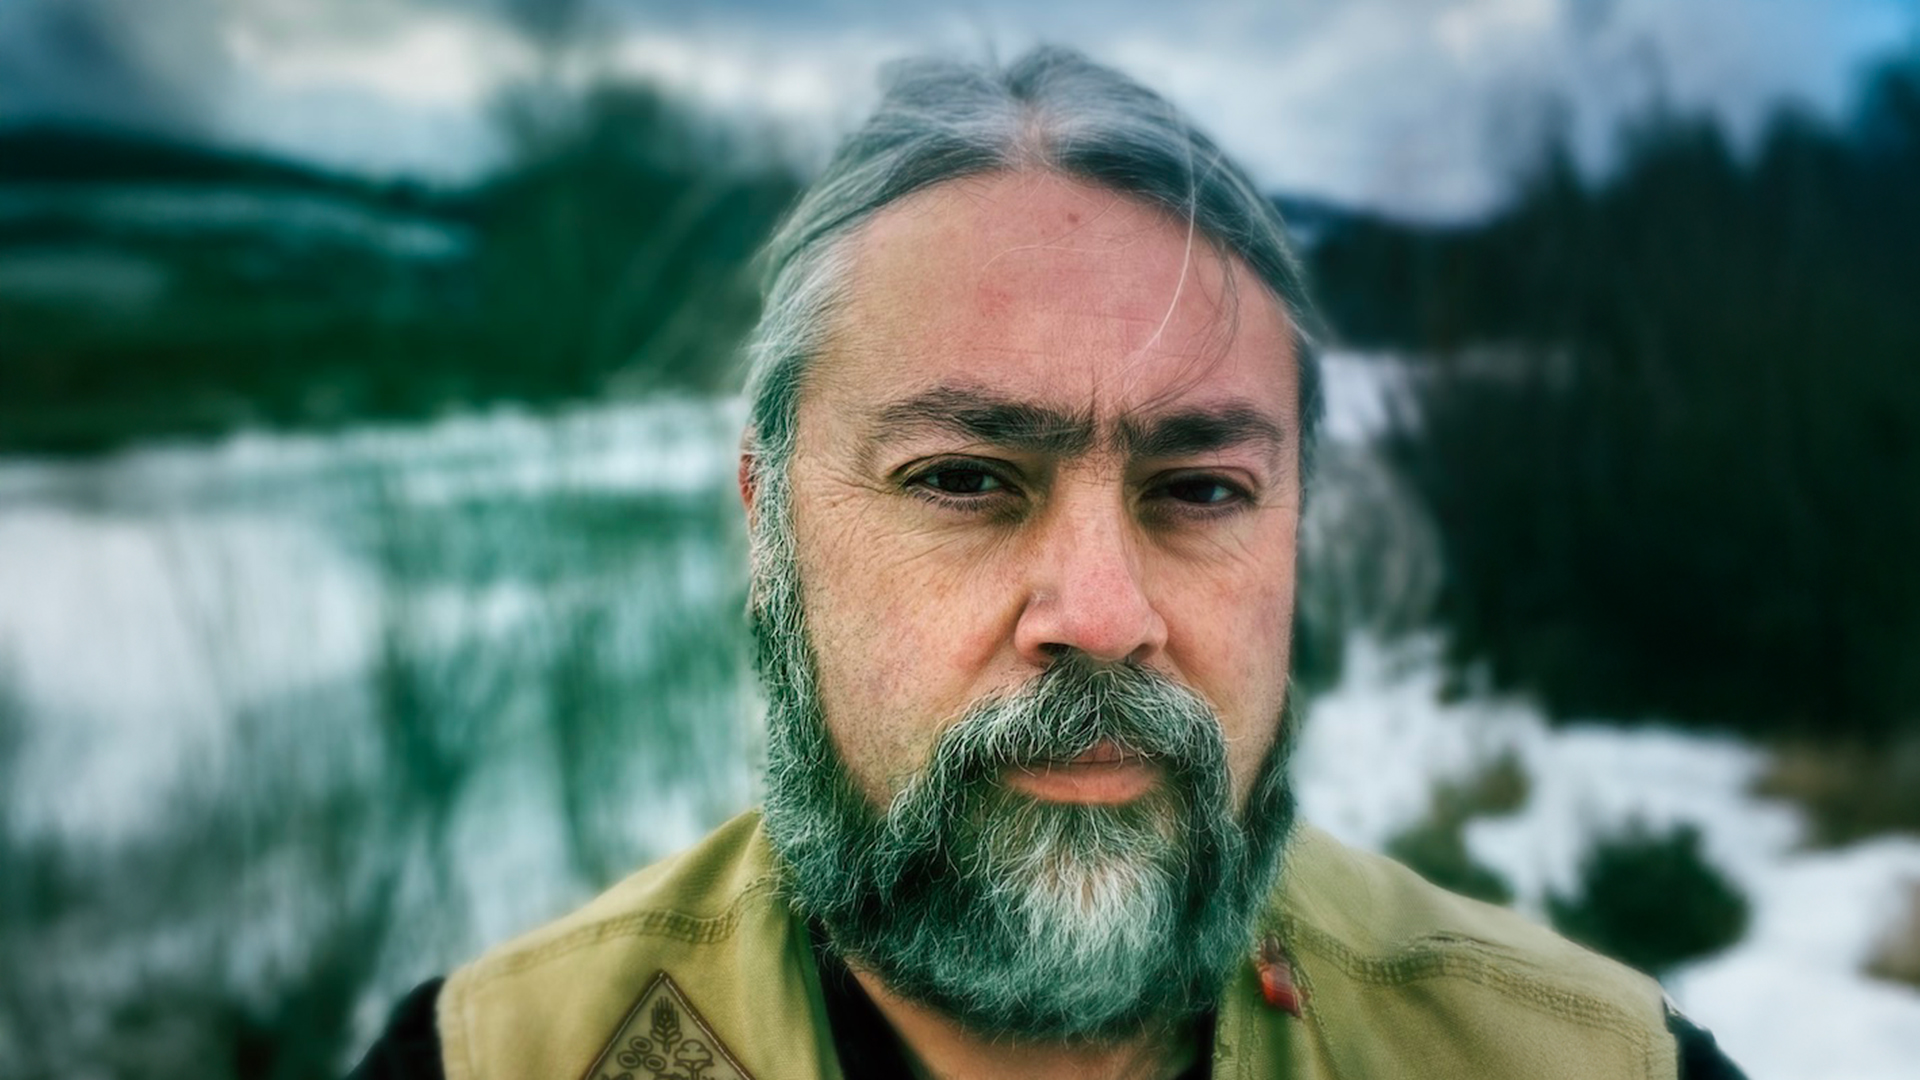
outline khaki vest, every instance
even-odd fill
[[[1344,848],[1320,831],[1302,827],[1292,841],[1282,884],[1259,932],[1283,942],[1305,1002],[1298,1016],[1265,1004],[1252,952],[1218,1008],[1212,1075],[1218,1079],[1377,1080],[1396,1077],[1470,1080],[1676,1077],[1677,1065],[1658,984],[1505,911],[1443,892],[1391,861]],[[696,847],[636,874],[572,915],[494,950],[450,976],[438,999],[438,1024],[448,1080],[687,1080],[840,1078],[807,933],[774,889],[773,855],[755,812],[725,824]]]

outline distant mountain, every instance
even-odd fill
[[[289,159],[104,126],[47,125],[0,127],[0,305],[26,294],[60,305],[63,293],[84,304],[93,292],[91,274],[42,273],[49,252],[62,267],[73,263],[59,248],[84,248],[88,260],[112,248],[112,259],[181,264],[181,244],[198,251],[187,264],[163,267],[165,276],[178,280],[182,269],[218,291],[223,277],[291,279],[352,274],[329,253],[356,252],[374,264],[446,263],[469,255],[480,210],[476,192],[435,190],[410,182],[386,182],[329,171]]]
[[[732,385],[734,345],[757,311],[749,259],[798,186],[783,170],[709,160],[669,114],[613,99],[590,102],[578,132],[469,188],[441,190],[342,175],[267,156],[102,128],[0,127],[0,449],[85,454],[154,435],[214,435],[240,427],[315,425],[425,416],[491,402],[555,403],[663,387],[712,391]]]
[[[449,208],[454,199],[411,182],[383,183],[321,169],[305,164],[246,151],[192,143],[129,130],[104,127],[37,124],[0,129],[0,185],[158,183],[258,187],[326,192],[380,203],[392,209]]]

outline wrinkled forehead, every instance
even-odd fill
[[[1251,270],[1166,209],[1078,180],[1042,172],[997,174],[945,182],[915,193],[876,214],[851,241],[846,291],[815,378],[829,386],[940,384],[984,379],[1008,393],[1099,414],[1135,412],[1157,401],[1212,392],[1269,398],[1290,417],[1295,375],[1292,333],[1283,309]]]

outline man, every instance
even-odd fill
[[[365,1076],[530,1077],[1652,1077],[1733,1075],[1704,1035],[1670,1018],[1657,985],[1504,912],[1443,893],[1387,861],[1348,851],[1292,819],[1285,712],[1296,536],[1318,395],[1306,296],[1274,210],[1238,169],[1159,97],[1075,54],[1042,49],[997,72],[927,63],[898,68],[877,114],[850,140],[771,243],[768,305],[752,346],[751,419],[739,476],[753,541],[751,614],[770,707],[766,806],[617,887],[588,907],[415,992],[359,1071]]]

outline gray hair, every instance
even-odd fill
[[[1001,170],[1042,169],[1085,181],[1165,208],[1250,267],[1290,317],[1297,362],[1300,469],[1308,471],[1321,408],[1313,310],[1279,213],[1239,167],[1163,98],[1121,74],[1070,50],[1040,46],[1001,69],[924,59],[895,64],[886,72],[884,96],[870,120],[842,144],[824,173],[799,201],[768,245],[764,315],[748,344],[749,437],[756,483],[780,493],[793,449],[798,401],[809,364],[824,346],[831,315],[844,292],[850,237],[882,208],[921,189],[949,180]]]

